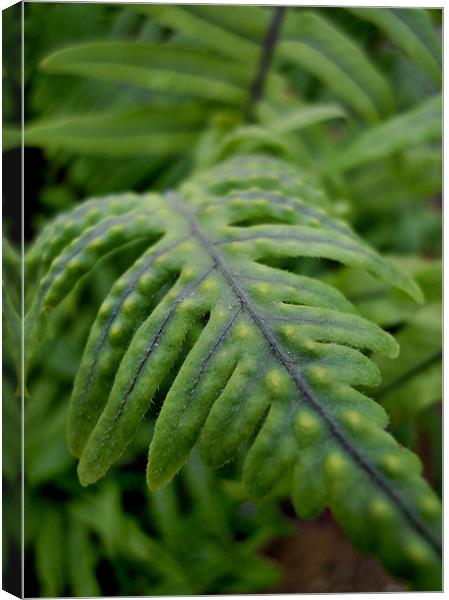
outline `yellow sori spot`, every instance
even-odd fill
[[[113,235],[115,235],[123,233],[124,229],[124,226],[119,224],[115,224],[109,229],[109,233]]]
[[[393,454],[388,454],[381,458],[381,465],[384,470],[389,474],[394,476],[395,475],[399,475],[402,471],[402,466],[401,461],[399,457]]]
[[[147,290],[151,284],[152,282],[152,278],[149,274],[145,274],[140,277],[140,278],[137,284],[137,287],[142,290]]]
[[[425,563],[428,556],[428,552],[426,546],[421,542],[417,540],[412,540],[405,546],[405,551],[410,560],[417,564],[421,564]]]
[[[313,367],[310,371],[311,379],[312,377],[313,381],[318,383],[326,381],[328,379],[328,375],[326,369],[322,367]]]
[[[258,199],[254,201],[254,205],[261,207],[261,206],[265,206],[269,204],[267,200],[268,199],[262,198],[258,198]]]
[[[191,309],[194,305],[194,301],[191,299],[184,299],[180,304],[180,308],[184,309],[185,310]]]
[[[221,319],[225,317],[226,317],[227,313],[223,309],[219,309],[215,311],[214,314],[217,318]]]
[[[306,340],[302,340],[302,349],[306,351],[312,352],[315,350],[316,350],[317,345],[313,340],[307,339]]]
[[[88,220],[90,220],[93,218],[97,217],[97,216],[100,212],[101,211],[97,208],[92,208],[85,214],[85,218]]]
[[[352,428],[358,428],[362,423],[362,419],[360,415],[354,410],[345,410],[343,414],[343,420],[346,425]]]
[[[115,323],[111,328],[109,334],[111,341],[118,341],[121,337],[123,330],[119,323]]]
[[[266,377],[266,381],[269,386],[273,388],[279,388],[284,382],[284,378],[282,374],[279,370],[275,369],[271,369],[267,374]]]
[[[226,244],[226,250],[230,251],[231,252],[236,253],[241,251],[241,247],[239,242],[235,241]]]
[[[187,279],[191,279],[195,275],[195,271],[193,268],[189,267],[183,270],[183,278]]]
[[[128,284],[128,283],[129,282],[124,279],[120,279],[115,283],[113,287],[113,291],[115,294],[119,294],[123,291],[124,291]]]
[[[285,335],[289,337],[295,334],[295,327],[292,325],[285,325],[281,327],[281,332]]]
[[[123,312],[128,313],[132,312],[135,308],[137,303],[137,299],[135,296],[131,295],[123,302],[122,308]]]
[[[63,226],[63,231],[66,233],[74,229],[75,225],[76,224],[71,221],[67,221]]]
[[[242,339],[247,338],[251,335],[252,331],[250,327],[246,324],[244,323],[240,323],[235,329],[236,336]]]
[[[427,515],[430,516],[435,515],[439,513],[440,507],[439,503],[435,497],[431,496],[426,496],[420,500],[419,505],[420,509]]]
[[[205,282],[201,284],[200,288],[202,292],[208,292],[212,291],[217,288],[217,283],[215,280],[209,279],[205,281]]]
[[[89,248],[94,250],[99,248],[102,246],[103,242],[103,238],[101,238],[99,237],[92,240],[88,245]]]
[[[270,288],[267,284],[261,283],[254,286],[254,289],[260,294],[264,295],[269,293],[270,289]]]
[[[307,411],[302,411],[296,416],[295,421],[295,432],[298,437],[299,441],[308,444],[314,441],[321,428],[321,424],[316,416]]]
[[[192,240],[188,240],[182,244],[183,251],[192,251],[194,248],[194,244]]]
[[[110,301],[105,301],[101,306],[99,310],[99,315],[100,317],[104,317],[107,316],[110,311],[112,307],[112,305]]]
[[[338,476],[345,472],[347,467],[347,463],[345,458],[337,451],[332,451],[327,457],[325,463],[325,469],[328,474],[332,476]]]
[[[74,271],[78,270],[80,266],[80,263],[78,259],[74,258],[75,259],[70,260],[66,266],[67,269],[73,272]]]
[[[388,518],[391,514],[391,508],[387,502],[387,501],[382,498],[377,498],[372,501],[370,505],[369,510],[371,514],[376,520],[383,521]]]
[[[154,264],[159,265],[160,265],[166,262],[167,260],[167,255],[164,254],[159,256],[154,260]]]

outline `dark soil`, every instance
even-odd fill
[[[278,538],[271,541],[265,550],[265,554],[281,564],[284,571],[284,579],[267,593],[294,593],[367,592],[395,592],[408,590],[405,583],[390,576],[376,559],[358,552],[346,538],[334,521],[330,513],[326,512],[311,522],[297,521],[295,534],[287,538]]]

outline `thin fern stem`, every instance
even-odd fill
[[[264,86],[269,70],[274,52],[279,36],[287,7],[278,7],[275,8],[264,39],[262,45],[262,49],[257,72],[250,89],[250,96],[246,111],[246,119],[252,123],[255,119],[255,109],[258,103],[263,97]]]

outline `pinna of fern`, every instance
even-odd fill
[[[74,386],[69,417],[69,447],[79,459],[78,474],[84,486],[101,479],[131,441],[157,390],[169,375],[175,375],[159,414],[150,447],[146,480],[153,491],[167,483],[186,461],[196,443],[206,464],[219,467],[231,459],[246,441],[250,442],[242,477],[251,496],[258,499],[288,489],[299,516],[311,517],[329,505],[351,539],[361,548],[377,553],[394,573],[411,579],[421,589],[438,589],[440,572],[440,509],[438,499],[421,476],[419,459],[384,431],[388,420],[383,408],[356,388],[380,383],[379,369],[364,354],[368,351],[393,357],[399,352],[395,340],[376,325],[358,316],[350,302],[335,288],[315,278],[288,270],[288,259],[320,258],[359,268],[420,301],[420,290],[409,276],[365,244],[346,224],[335,217],[325,197],[294,167],[272,157],[239,155],[189,180],[176,192],[91,200],[47,227],[26,259],[41,279],[26,320],[27,345],[32,351],[45,328],[46,315],[105,254],[136,239],[147,240],[148,250],[114,283],[93,324]]]

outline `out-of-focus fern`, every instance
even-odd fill
[[[309,517],[329,504],[355,543],[379,553],[394,572],[412,577],[418,586],[438,586],[439,512],[437,499],[419,475],[419,461],[382,430],[388,420],[379,406],[357,391],[354,386],[378,384],[380,374],[357,348],[396,356],[396,342],[371,323],[354,315],[352,307],[335,289],[309,277],[289,273],[282,269],[282,261],[294,257],[320,257],[361,268],[418,299],[421,293],[410,278],[363,243],[344,223],[332,217],[325,198],[290,166],[277,160],[251,156],[235,158],[185,184],[178,193],[93,201],[46,229],[28,260],[42,257],[41,282],[27,318],[27,345],[31,350],[44,329],[46,314],[104,254],[137,238],[147,238],[149,249],[113,287],[94,324],[75,383],[70,416],[69,441],[72,451],[80,457],[79,476],[84,485],[98,480],[129,444],[158,387],[175,367],[174,378],[158,418],[150,450],[147,478],[152,490],[161,486],[182,466],[198,438],[205,462],[217,466],[231,459],[241,444],[259,430],[245,461],[244,478],[251,495],[262,498],[280,486],[290,490],[298,513]],[[366,522],[391,525],[366,529]],[[356,485],[360,491],[356,498],[351,491]]]
[[[368,8],[347,8],[355,15],[374,24],[388,36],[392,43],[396,44],[438,84],[441,84],[442,70],[441,43],[436,34],[429,15],[425,10],[401,8],[384,9]]]
[[[442,100],[440,95],[426,101],[420,106],[407,113],[402,114],[375,127],[364,131],[359,138],[352,140],[346,149],[340,149],[339,155],[331,163],[331,168],[342,169],[349,169],[362,165],[367,162],[386,157],[401,150],[418,145],[425,142],[434,142],[442,139]]]
[[[393,428],[415,420],[429,406],[441,400],[442,364],[442,278],[441,261],[420,259],[416,257],[395,258],[395,263],[410,273],[419,282],[424,294],[426,302],[424,306],[418,307],[401,293],[393,292],[370,276],[355,270],[346,269],[329,278],[329,282],[336,286],[351,300],[362,315],[383,327],[392,330],[401,349],[399,358],[393,361],[379,356],[374,359],[382,374],[382,382],[375,394],[376,399],[385,407],[392,421]]]

